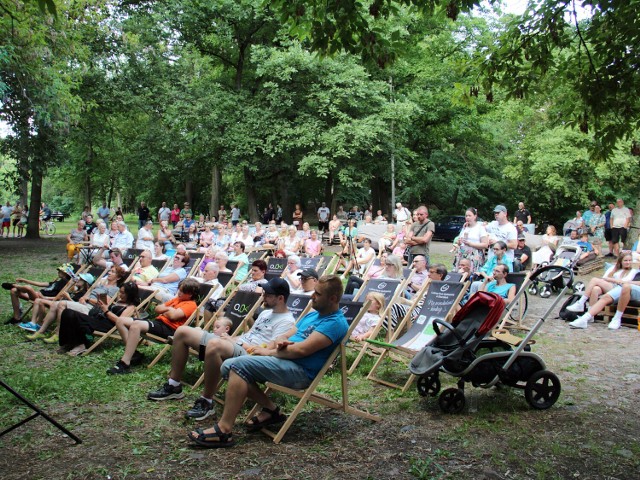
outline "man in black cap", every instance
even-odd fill
[[[199,351],[199,358],[204,361],[204,390],[201,397],[196,400],[193,408],[186,412],[186,417],[198,420],[202,420],[215,413],[212,407],[212,400],[217,391],[220,381],[220,366],[224,360],[248,354],[251,349],[257,346],[265,345],[290,330],[294,325],[295,321],[286,304],[290,292],[288,283],[281,278],[274,278],[262,286],[263,292],[263,301],[266,308],[258,317],[249,331],[237,337],[221,336],[197,328],[182,326],[176,330],[173,340],[171,368],[168,381],[160,389],[148,393],[147,398],[158,401],[183,398],[181,380],[189,355],[189,349],[192,348]]]
[[[313,293],[316,285],[319,279],[319,275],[315,269],[303,269],[298,275],[301,280],[301,285],[299,289],[293,291],[292,293],[311,296]]]
[[[526,238],[524,234],[519,234],[517,240],[517,247],[514,252],[513,272],[517,272],[525,270],[531,267],[531,261],[532,253],[530,248],[526,244]]]

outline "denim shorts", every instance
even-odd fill
[[[607,294],[609,296],[613,299],[614,303],[618,302],[621,294],[622,288],[621,286],[616,286],[610,290]],[[632,285],[631,288],[631,301],[640,302],[640,286]]]
[[[311,381],[302,367],[293,361],[269,356],[256,356],[246,355],[244,356],[228,359],[221,365],[221,371],[223,378],[228,379],[229,373],[231,369],[249,384],[271,382],[283,386],[298,390],[308,387]]]

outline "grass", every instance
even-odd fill
[[[130,375],[108,377],[105,372],[122,353],[123,345],[110,340],[86,358],[71,358],[54,353],[55,348],[25,341],[24,332],[14,327],[2,326],[0,377],[85,440],[81,446],[71,448],[71,442],[40,418],[0,439],[0,466],[9,478],[188,478],[200,475],[231,478],[254,468],[262,478],[427,478],[475,478],[482,467],[515,478],[552,478],[616,476],[621,479],[638,472],[640,447],[636,437],[638,422],[635,406],[624,410],[624,414],[585,401],[600,388],[582,374],[594,367],[588,347],[563,345],[553,334],[545,338],[545,350],[555,352],[568,351],[573,358],[560,369],[573,389],[570,402],[561,401],[548,412],[531,411],[519,390],[509,389],[477,389],[467,386],[467,404],[478,411],[446,416],[438,411],[437,398],[421,398],[413,386],[405,394],[365,379],[375,360],[367,355],[349,381],[351,404],[382,415],[383,421],[377,424],[308,404],[281,445],[274,445],[261,435],[246,435],[238,428],[238,448],[224,452],[224,461],[217,457],[220,453],[196,451],[188,447],[184,434],[194,425],[182,417],[199,392],[186,389],[187,399],[181,402],[146,402],[145,394],[165,381],[170,359],[168,354],[154,369],[140,368]],[[38,280],[49,281],[65,258],[63,239],[44,239],[38,242],[25,242],[14,248],[4,245],[0,282],[11,281],[17,275]],[[30,414],[30,410],[0,389],[0,430]],[[341,376],[334,368],[321,383],[323,393],[339,396]],[[406,377],[405,367],[389,361],[381,371],[401,381]],[[3,318],[9,316],[8,292],[1,291],[0,308]],[[12,471],[11,463],[32,464],[29,474]],[[277,395],[277,402],[286,410],[293,405],[292,397]],[[189,368],[196,379],[201,370],[200,363],[191,362]],[[141,347],[151,359],[161,346]],[[454,379],[442,375],[443,389],[456,385]],[[356,354],[349,352],[349,364]],[[578,404],[579,410],[566,409]]]

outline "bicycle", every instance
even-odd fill
[[[55,234],[56,230],[55,224],[54,224],[52,219],[50,218],[45,221],[41,217],[40,222],[40,231],[44,232],[45,234],[49,236],[53,236]]]

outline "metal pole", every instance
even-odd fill
[[[391,125],[391,165],[391,198],[390,213],[391,211],[390,221],[392,220],[392,216],[395,206],[396,202],[395,183],[395,159],[394,152],[395,148],[394,139],[394,120],[392,120]],[[393,80],[392,75],[389,79],[390,91],[390,102],[393,102]]]

